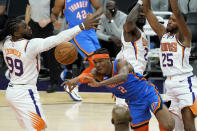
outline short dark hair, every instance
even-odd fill
[[[99,48],[101,49],[97,49],[93,54],[93,55],[96,54],[109,54],[108,50],[105,48]]]
[[[129,109],[125,107],[122,105],[115,105],[112,110],[112,124],[116,124],[114,125],[119,124],[124,124],[128,125],[128,124],[132,119],[131,115],[130,114]]]

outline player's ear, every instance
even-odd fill
[[[111,122],[113,125],[114,123],[114,119],[112,117]]]

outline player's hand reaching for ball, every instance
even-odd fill
[[[65,81],[61,84],[62,87],[63,85],[66,92],[66,88],[69,88],[70,93],[75,87],[76,87],[78,82],[79,82],[79,80],[76,76],[75,78]]]
[[[99,20],[101,19],[99,17],[91,15],[92,14],[87,14],[86,18],[85,18],[84,22],[79,25],[82,30],[85,30],[94,29],[98,30],[97,25],[100,25]]]
[[[84,76],[84,79],[88,81],[88,85],[92,87],[100,87],[101,86],[100,82],[98,82],[93,78],[88,76]]]

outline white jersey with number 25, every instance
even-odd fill
[[[191,65],[189,63],[189,58],[191,50],[191,48],[186,47],[182,44],[181,43],[176,37],[178,36],[174,35],[170,35],[169,33],[165,33],[167,34],[164,34],[161,40],[160,47],[160,64],[163,74],[163,75],[168,77],[170,76],[174,76],[176,75],[189,73],[193,71],[193,69]]]

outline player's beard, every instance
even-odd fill
[[[145,19],[138,19],[136,22],[137,27],[142,28],[145,24]]]
[[[32,39],[32,34],[23,34],[23,36],[22,34],[23,38],[28,39],[28,40]]]
[[[178,29],[178,27],[174,28],[166,28],[166,31],[172,33],[176,33]]]

